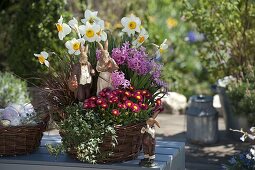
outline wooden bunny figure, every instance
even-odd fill
[[[99,44],[100,51],[101,49],[102,54],[100,58],[97,62],[96,70],[99,72],[99,75],[97,83],[97,94],[103,89],[107,87],[112,87],[111,82],[111,73],[114,71],[119,69],[119,68],[114,59],[110,57],[108,50],[108,41],[106,41],[104,47],[103,47],[101,43],[97,43]]]
[[[155,147],[156,143],[155,136],[155,123],[160,129],[160,127],[159,123],[155,120],[156,117],[160,111],[161,110],[157,111],[156,111],[153,116],[146,121],[146,127],[143,127],[141,130],[142,135],[143,133],[142,143],[144,154],[144,159],[142,159],[139,163],[140,166],[151,167],[155,166],[156,164],[154,163],[155,155]]]
[[[90,97],[91,97],[92,75],[93,76],[95,75],[95,71],[88,60],[88,55],[87,57],[88,49],[88,45],[85,46],[87,47],[82,46],[80,47],[81,55],[78,63],[73,66],[70,79],[69,82],[69,89],[75,93],[75,97],[77,98],[79,102],[83,102],[86,99]]]

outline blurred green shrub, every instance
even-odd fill
[[[196,31],[195,24],[187,21],[183,16],[183,14],[185,7],[182,1],[174,0],[138,0],[120,1],[110,0],[106,1],[96,0],[89,1],[88,6],[93,10],[97,10],[102,18],[106,21],[106,28],[111,30],[115,29],[119,32],[122,28],[120,22],[121,18],[132,13],[141,18],[142,24],[149,33],[149,41],[159,45],[167,38],[168,39],[169,49],[162,57],[159,61],[160,62],[164,63],[164,71],[163,69],[164,78],[170,85],[170,89],[189,96],[195,93],[202,93],[209,94],[209,85],[207,73],[207,69],[202,64],[200,60],[198,48],[202,42],[204,37]],[[153,50],[153,45],[144,43],[145,48],[152,48],[148,50]]]
[[[40,66],[33,54],[41,51],[42,50],[53,51],[61,53],[61,52],[64,47],[58,39],[55,24],[61,15],[67,15],[64,8],[66,3],[66,0],[44,0],[46,1],[31,0],[13,1],[8,2],[4,1],[5,6],[1,6],[2,9],[0,23],[1,21],[1,29],[5,34],[5,38],[9,41],[0,43],[1,48],[5,47],[4,50],[0,50],[2,52],[2,56],[6,57],[9,69],[19,76],[27,78],[30,77],[37,77],[44,71],[41,69],[46,69]]]
[[[249,70],[249,74],[247,74],[244,80],[240,80],[234,81],[230,84],[227,87],[227,95],[229,98],[232,106],[232,110],[234,114],[241,115],[247,115],[249,120],[254,126],[255,122],[255,67],[253,66],[246,69]]]
[[[187,19],[195,23],[196,23],[198,30],[206,35],[207,40],[203,45],[200,51],[200,55],[203,62],[210,70],[213,79],[221,78],[225,76],[232,75],[240,79],[245,79],[247,73],[247,67],[255,65],[255,25],[255,0],[217,0],[213,1],[201,0],[184,0],[186,7],[185,15]]]
[[[24,104],[25,103],[30,102],[29,95],[27,91],[27,86],[26,82],[23,81],[18,78],[17,78],[12,74],[8,72],[0,72],[0,108],[4,108],[5,107],[10,103]]]
[[[199,53],[197,48],[201,41],[196,35],[200,35],[196,30],[193,24],[186,21],[182,14],[185,9],[184,5],[181,1],[173,0],[143,0],[117,1],[113,0],[105,1],[97,0],[89,1],[82,0],[72,3],[68,2],[68,7],[65,11],[73,10],[75,14],[81,17],[86,7],[99,11],[102,17],[106,22],[106,29],[113,28],[120,29],[120,19],[127,14],[133,13],[142,19],[143,24],[150,34],[150,41],[160,45],[166,37],[170,43],[169,50],[162,58],[160,62],[163,62],[165,66],[164,74],[165,80],[171,84],[171,90],[179,92],[189,96],[195,93],[208,93],[208,82],[207,71],[202,65],[199,59]],[[23,77],[30,77],[36,75],[37,78],[42,71],[40,65],[33,56],[34,53],[44,50],[57,52],[61,54],[64,45],[57,39],[57,35],[54,23],[55,23],[61,14],[69,15],[64,12],[65,0],[45,0],[47,1],[25,0],[23,1],[11,0],[17,2],[6,10],[5,15],[11,17],[12,24],[10,28],[11,32],[9,38],[10,46],[5,54],[8,58],[8,62],[11,69],[17,74]],[[5,25],[7,29],[7,22],[1,26]],[[144,44],[148,47],[151,44]],[[1,49],[1,41],[0,46]]]
[[[196,29],[195,24],[187,21],[183,15],[185,7],[182,1],[174,0],[153,0],[147,1],[143,0],[138,2],[134,0],[129,2],[128,8],[126,11],[127,14],[134,13],[141,17],[144,24],[150,35],[149,39],[156,44],[161,44],[165,38],[168,38],[169,50],[158,60],[164,64],[164,68],[163,72],[165,80],[170,84],[170,88],[172,91],[176,91],[185,95],[190,96],[194,94],[202,93],[206,94],[210,93],[207,73],[207,69],[202,64],[200,60],[198,48],[204,39],[204,35],[197,32]]]
[[[255,85],[254,87],[255,79],[254,69],[255,61],[255,15],[255,0],[214,0],[216,1],[199,0],[195,1],[191,0],[184,0],[186,7],[185,15],[188,19],[196,24],[199,31],[205,33],[207,41],[203,43],[199,52],[203,62],[209,70],[211,78],[215,80],[230,75],[231,75],[238,79],[235,83],[228,86],[227,93],[230,99],[234,114],[242,114],[247,115],[248,119],[254,124],[255,122],[254,118],[255,110]]]

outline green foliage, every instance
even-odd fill
[[[101,0],[88,1],[80,0],[82,1],[68,2],[68,10],[81,17],[85,9],[88,8],[100,11],[100,16],[106,21],[106,28],[114,27],[120,30],[119,23],[120,19],[127,14],[133,13],[142,18],[143,24],[150,34],[151,43],[161,44],[163,40],[166,36],[171,43],[171,48],[163,57],[162,61],[165,65],[164,73],[164,77],[167,82],[171,83],[171,89],[190,95],[193,93],[207,93],[207,74],[198,59],[197,45],[200,43],[190,43],[184,40],[189,31],[194,31],[193,25],[183,20],[182,13],[184,7],[181,2],[174,0],[156,0],[148,1],[144,0],[116,1],[99,1]],[[8,62],[11,69],[17,74],[24,77],[38,76],[48,71],[44,68],[40,67],[40,65],[33,56],[33,53],[38,53],[43,50],[59,52],[63,54],[64,45],[61,41],[57,40],[57,33],[54,25],[61,14],[65,17],[68,14],[64,10],[65,1],[50,0],[44,1],[29,0],[19,1],[5,1],[5,5],[0,20],[1,23],[0,28],[6,31],[0,32],[0,37],[5,37],[3,42],[0,42],[0,55],[8,57]],[[166,21],[171,17],[177,21],[177,25],[172,28],[168,28]]]
[[[200,51],[200,56],[204,63],[209,69],[214,79],[220,78],[228,75],[232,75],[241,79],[245,79],[246,73],[247,75],[246,68],[250,65],[255,65],[255,57],[254,53],[255,47],[255,42],[254,38],[255,34],[255,0],[217,0],[213,1],[201,0],[196,1],[190,0],[184,0],[187,9],[185,15],[189,20],[196,23],[199,31],[205,34],[208,41],[204,43]]]
[[[185,6],[181,1],[173,0],[153,0],[149,1],[139,1],[139,3],[136,1],[130,1],[131,4],[125,14],[129,14],[132,12],[138,15],[141,19],[149,33],[149,41],[157,44],[161,44],[166,37],[168,39],[169,47],[168,51],[164,54],[163,54],[161,62],[164,64],[163,75],[164,80],[168,82],[172,91],[177,91],[186,95],[187,96],[193,95],[195,93],[209,93],[208,89],[208,80],[207,71],[202,65],[200,61],[198,47],[202,43],[199,41],[195,42],[191,42],[187,41],[187,37],[189,32],[197,32],[194,24],[186,21],[183,15],[183,11],[185,11]]]
[[[205,65],[209,70],[211,77],[214,81],[225,76],[231,75],[237,78],[238,81],[228,87],[228,95],[232,104],[233,112],[236,114],[242,114],[247,115],[252,123],[255,123],[254,119],[255,103],[254,70],[250,69],[255,63],[255,57],[254,53],[255,47],[255,42],[254,38],[255,34],[255,1],[251,0],[217,0],[213,1],[201,0],[196,1],[188,0],[184,0],[187,10],[184,15],[191,21],[196,23],[198,30],[206,35],[207,41],[203,43],[199,52],[202,60]]]
[[[30,0],[23,0],[10,5],[1,16],[9,18],[9,22],[1,23],[7,25],[9,44],[8,49],[6,54],[8,65],[13,72],[18,75],[24,77],[32,77],[40,75],[47,70],[41,67],[39,63],[36,59],[33,54],[38,53],[43,50],[49,51],[62,52],[63,46],[61,46],[58,40],[55,24],[61,15],[68,15],[64,12],[65,0],[48,0],[44,1]],[[12,18],[8,15],[12,7],[17,7],[13,11]]]
[[[69,151],[73,147],[77,152],[77,157],[80,161],[92,163],[96,163],[97,159],[104,158],[112,153],[100,153],[99,144],[103,142],[103,137],[106,135],[112,135],[112,146],[114,147],[116,143],[116,136],[114,128],[106,123],[104,120],[100,119],[100,116],[96,113],[92,111],[87,112],[81,108],[83,107],[76,105],[72,106],[66,107],[66,111],[68,118],[64,120],[60,123],[60,127],[62,135],[62,143],[64,150]],[[56,153],[60,153],[58,148],[62,148],[58,146],[55,150],[51,148],[51,151],[56,151]]]
[[[235,108],[234,112],[238,114],[246,114],[253,113],[255,110],[255,94],[253,89],[251,89],[255,87],[254,86],[247,83],[242,82],[231,85],[229,85],[228,90],[228,96],[229,96],[233,106],[236,106],[233,108]]]
[[[46,147],[50,154],[51,155],[56,157],[57,158],[60,154],[64,152],[65,149],[64,148],[62,144],[58,144],[54,146],[50,144],[46,144]]]
[[[28,92],[27,91],[27,83],[17,78],[12,74],[7,72],[0,72],[0,108],[3,108],[7,106],[9,102],[10,103],[13,103],[22,104],[26,103],[30,101]]]
[[[227,90],[227,94],[230,99],[232,106],[232,107],[234,114],[239,114],[246,115],[250,118],[248,120],[253,124],[255,124],[255,76],[254,72],[252,72],[253,74],[248,75],[246,79],[247,80],[234,82],[232,84],[228,85]]]
[[[170,84],[170,89],[174,90],[189,96],[195,93],[208,93],[208,81],[207,70],[202,65],[199,58],[198,46],[202,43],[200,42],[191,43],[185,40],[189,31],[196,31],[194,24],[186,21],[182,14],[185,10],[185,6],[181,1],[173,0],[143,0],[115,1],[111,0],[107,1],[93,0],[95,1],[89,1],[88,6],[92,9],[100,11],[99,13],[106,22],[106,28],[113,28],[120,32],[121,30],[120,21],[122,17],[126,16],[132,13],[141,18],[142,24],[149,33],[149,38],[148,42],[151,42],[160,45],[166,37],[168,39],[168,43],[171,44],[169,50],[163,55],[162,62],[164,66],[163,74],[164,80]],[[177,21],[177,25],[170,28],[167,23],[167,19],[169,19],[171,18]],[[153,47],[151,43],[150,44],[145,42],[144,46],[148,49],[152,51]],[[149,57],[155,57],[154,55]]]

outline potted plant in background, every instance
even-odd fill
[[[159,90],[167,86],[161,79],[161,73],[162,65],[154,60],[156,55],[162,55],[168,46],[166,40],[160,45],[152,44],[155,54],[150,56],[143,45],[147,45],[148,33],[141,25],[141,20],[133,14],[121,19],[121,23],[123,27],[121,36],[118,36],[104,28],[104,21],[97,16],[98,12],[93,12],[87,9],[81,24],[74,18],[66,24],[61,16],[56,25],[58,31],[58,35],[61,41],[73,30],[77,38],[70,39],[65,44],[69,54],[63,57],[58,56],[54,57],[63,61],[63,65],[57,70],[52,67],[49,62],[54,60],[53,53],[48,53],[44,51],[39,54],[35,54],[39,62],[49,67],[50,74],[43,79],[45,83],[45,90],[52,113],[57,113],[59,127],[62,138],[62,144],[56,147],[48,146],[48,148],[52,154],[57,154],[61,151],[65,151],[78,160],[91,163],[103,163],[129,160],[137,157],[140,150],[142,139],[141,129],[145,125],[145,121],[150,117],[155,118],[158,113],[162,111],[162,107],[160,98],[156,100],[155,97],[162,92]],[[90,77],[87,73],[86,80],[82,79],[82,73],[90,70],[80,67],[79,75],[73,71],[77,64],[83,65],[83,60],[90,63],[95,76]],[[91,96],[86,96],[84,101],[74,93],[84,93],[77,87],[86,85],[88,83]],[[100,43],[104,42],[104,46]]]
[[[252,69],[249,76],[248,74],[245,80],[244,78],[244,81],[239,81],[237,80],[232,82],[226,87],[227,89],[226,94],[229,100],[230,104],[231,107],[227,108],[230,112],[234,114],[233,119],[230,119],[230,128],[238,129],[242,128],[246,130],[249,129],[249,125],[254,125],[255,123],[255,88],[254,83],[255,77],[254,72]]]
[[[28,92],[27,91],[27,87],[26,82],[23,81],[17,78],[12,74],[8,72],[0,72],[0,108],[2,109],[6,107],[9,103],[15,103],[19,104],[26,103],[30,101]]]
[[[207,41],[201,46],[200,52],[203,62],[207,67],[211,73],[211,78],[214,82],[220,78],[231,75],[235,80],[229,87],[225,88],[219,87],[221,103],[225,111],[223,114],[227,129],[232,128],[240,129],[239,121],[241,116],[248,118],[250,117],[251,112],[254,112],[253,108],[254,94],[254,70],[255,58],[254,54],[255,46],[254,38],[255,34],[255,22],[254,18],[255,2],[251,0],[237,1],[210,1],[200,0],[195,2],[193,1],[185,0],[187,11],[185,16],[189,20],[193,21],[197,24],[197,28],[200,32],[204,33]],[[244,127],[249,128],[248,124]],[[250,123],[254,124],[254,121]]]

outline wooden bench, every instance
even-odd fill
[[[55,144],[61,142],[61,137],[57,135],[52,136],[43,136],[42,140],[41,145],[38,150],[34,153],[26,155],[4,157],[0,157],[0,170],[81,170],[104,169],[110,170],[108,169],[131,170],[146,170],[152,168],[145,168],[138,165],[139,161],[143,158],[143,153],[135,160],[125,162],[121,163],[107,164],[88,164],[80,162],[71,158],[65,154],[61,154],[57,159],[49,154],[44,144]],[[185,145],[183,142],[179,142],[163,141],[157,140],[156,153],[156,157],[155,161],[158,166],[152,169],[159,170],[185,170]]]

